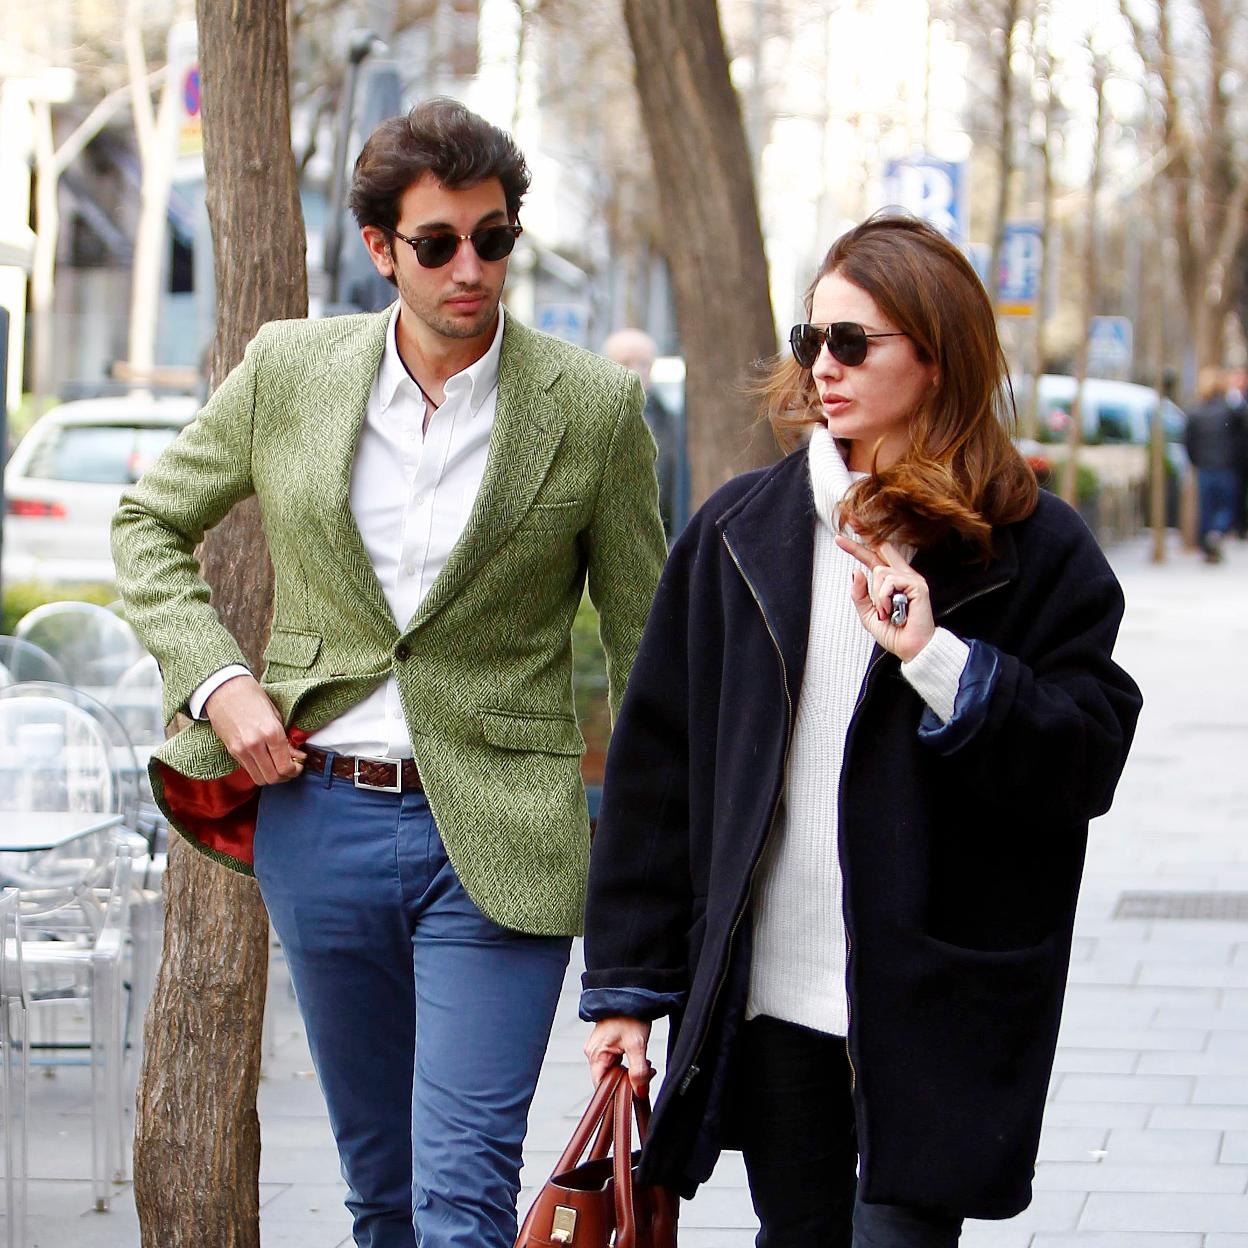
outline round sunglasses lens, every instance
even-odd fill
[[[868,340],[862,327],[851,323],[837,323],[829,326],[828,333],[829,348],[834,357],[844,366],[851,367],[859,365],[865,360],[868,347]]]
[[[418,239],[415,246],[416,257],[420,265],[427,268],[437,268],[445,265],[455,256],[459,240],[452,234],[435,234]]]
[[[515,237],[511,229],[506,227],[491,227],[474,234],[472,240],[479,258],[487,262],[500,260],[510,254],[514,248]]]

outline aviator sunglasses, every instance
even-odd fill
[[[798,324],[792,327],[789,339],[793,355],[800,366],[808,369],[814,366],[822,346],[826,344],[833,358],[847,368],[862,364],[866,357],[870,339],[909,335],[899,331],[884,333],[867,333],[861,324],[850,322],[836,322],[823,326],[807,323]]]
[[[470,241],[480,261],[491,262],[501,260],[511,253],[522,230],[519,223],[484,227],[464,235],[448,231],[436,232],[417,237],[407,236],[393,229],[386,231],[411,246],[418,262],[424,268],[433,269],[445,266],[453,259],[462,241]]]

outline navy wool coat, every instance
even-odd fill
[[[839,790],[839,850],[848,938],[849,1054],[853,1073],[862,1198],[984,1218],[1006,1218],[1026,1208],[1058,1030],[1089,819],[1108,810],[1142,704],[1138,688],[1110,657],[1124,606],[1120,587],[1088,529],[1070,508],[1044,492],[1029,519],[996,529],[991,562],[974,561],[952,541],[914,558],[929,583],[936,619],[972,646],[953,716],[943,727],[901,675],[897,658],[875,648],[850,726]],[[748,987],[751,887],[781,796],[807,651],[816,517],[805,451],[732,481],[707,502],[675,545],[662,578],[611,743],[590,871],[583,1017],[673,1015],[668,1063],[643,1161],[643,1175],[690,1195],[734,1137],[727,1073]]]

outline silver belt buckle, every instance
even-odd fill
[[[365,790],[398,793],[402,792],[402,760],[393,758],[373,756],[357,756],[354,761],[354,769],[353,782],[356,788]],[[360,764],[365,762],[382,764],[395,767],[395,782],[391,784],[374,784],[362,779],[360,775]]]

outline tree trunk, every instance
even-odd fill
[[[997,96],[999,112],[999,128],[997,142],[997,183],[988,274],[989,295],[994,309],[998,307],[1000,292],[1000,265],[1009,206],[1010,181],[1013,168],[1014,124],[1014,78],[1011,61],[1015,32],[1020,16],[1021,0],[1006,0],[1002,34],[1004,44],[998,64]]]
[[[167,74],[160,88],[158,105],[153,110],[150,92],[150,79],[143,51],[137,0],[130,0],[124,37],[141,171],[140,208],[135,235],[132,269],[128,348],[128,362],[133,374],[141,380],[149,378],[155,365],[157,330],[167,237],[167,212],[174,158],[177,86]]]
[[[740,385],[753,364],[775,353],[776,339],[752,167],[738,99],[731,84],[716,0],[624,0],[624,11],[634,55],[641,110],[655,169],[667,256],[673,278],[678,326],[686,365],[686,409],[694,506],[730,477],[775,458],[770,430],[758,423],[756,406]]]
[[[1041,189],[1042,211],[1041,238],[1041,266],[1037,281],[1035,309],[1033,315],[1033,342],[1034,376],[1025,411],[1022,427],[1023,437],[1037,439],[1039,432],[1039,402],[1040,380],[1044,374],[1047,345],[1046,329],[1050,276],[1053,270],[1051,250],[1054,236],[1053,138],[1058,97],[1054,80],[1052,59],[1047,50],[1044,55],[1044,78],[1046,95],[1041,153]]]
[[[50,105],[38,101],[33,107],[36,179],[35,196],[36,230],[29,291],[33,335],[32,376],[36,415],[40,415],[53,394],[51,371],[54,347],[53,312],[55,265],[59,234],[58,170],[55,155]]]
[[[173,846],[166,881],[165,953],[146,1027],[146,1057],[139,1090],[135,1148],[135,1188],[144,1248],[259,1248],[259,1126],[256,1107],[268,947],[268,922],[255,882],[221,868],[180,843]],[[211,376],[218,381],[240,359],[247,341],[268,320],[307,315],[305,236],[290,138],[286,14],[283,0],[235,0],[228,6],[197,0],[207,206],[212,228],[218,321]],[[253,664],[258,663],[271,609],[273,587],[255,502],[236,508],[206,541],[202,554],[203,572],[214,588],[214,604]]]
[[[1098,231],[1098,197],[1101,184],[1105,135],[1108,122],[1105,86],[1108,70],[1104,59],[1093,52],[1093,84],[1097,100],[1094,146],[1088,192],[1088,211],[1085,240],[1084,285],[1080,323],[1081,334],[1077,350],[1076,387],[1071,409],[1071,421],[1068,433],[1068,457],[1062,482],[1061,496],[1074,507],[1078,502],[1078,469],[1079,453],[1083,440],[1083,393],[1088,373],[1091,323],[1095,313],[1099,282]]]

